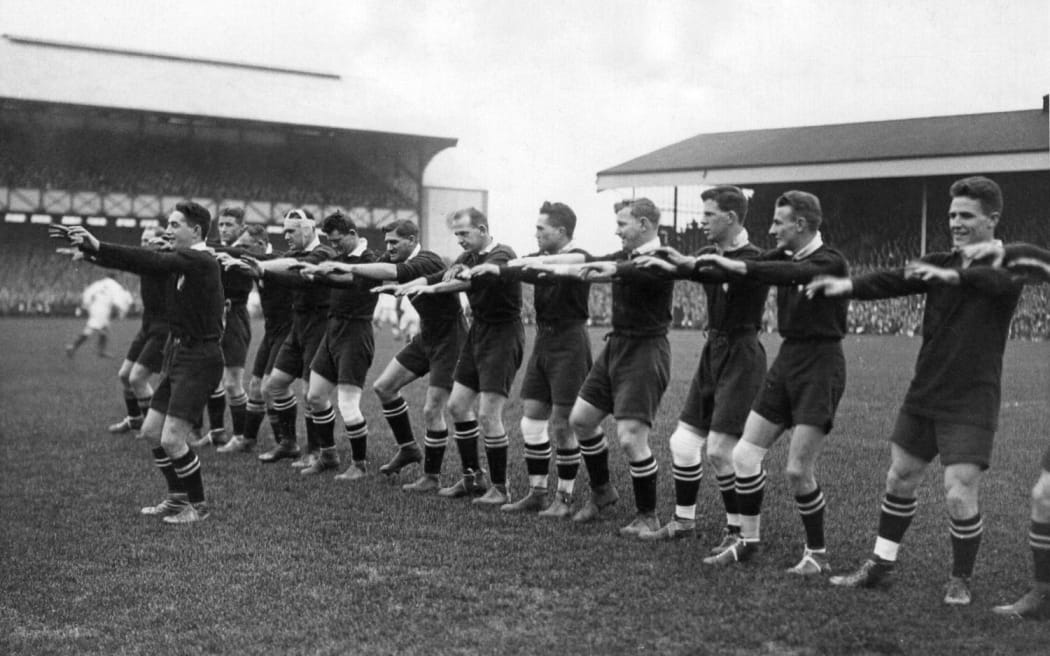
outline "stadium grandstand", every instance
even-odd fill
[[[998,235],[1005,240],[1050,245],[1050,97],[1044,95],[1041,109],[830,125],[701,134],[597,173],[597,190],[617,190],[627,198],[647,196],[658,203],[669,225],[668,242],[691,253],[705,244],[698,222],[702,211],[701,191],[717,184],[736,184],[752,194],[749,224],[753,242],[763,246],[777,196],[794,187],[815,193],[822,201],[825,222],[821,228],[829,242],[844,252],[854,271],[899,266],[927,252],[948,249],[950,241],[946,223],[947,191],[952,181],[967,175],[986,175],[1001,184],[1006,201]],[[850,305],[850,330],[856,333],[915,335],[922,317],[922,298],[913,297]],[[1013,323],[1014,338],[1050,339],[1050,297],[1044,285],[1027,287]],[[705,309],[695,285],[680,284],[676,294],[676,324],[703,327]],[[773,326],[775,309],[771,300],[767,306],[767,326]]]
[[[426,120],[410,116],[410,104],[372,87],[364,80],[345,80],[333,74],[3,35],[0,39],[0,291],[0,314],[18,313],[65,314],[75,309],[81,289],[100,272],[64,264],[46,241],[46,223],[86,224],[107,240],[136,243],[141,229],[162,222],[178,200],[193,199],[213,211],[229,205],[245,207],[247,220],[268,224],[275,240],[280,238],[280,218],[292,207],[306,207],[318,218],[338,209],[349,215],[374,247],[382,243],[382,225],[404,217],[424,224],[436,212],[423,184],[423,173],[434,155],[457,144],[455,139],[416,134]],[[133,275],[120,280],[138,291]]]

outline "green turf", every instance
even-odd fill
[[[973,607],[949,610],[939,602],[951,557],[938,467],[934,467],[921,491],[919,513],[906,540],[897,584],[888,591],[842,591],[817,581],[801,582],[782,573],[800,555],[802,531],[782,474],[783,444],[773,450],[763,530],[767,546],[758,562],[728,571],[706,571],[699,562],[722,528],[720,502],[710,473],[701,488],[702,541],[652,545],[620,539],[615,530],[632,516],[630,483],[623,456],[613,450],[612,475],[623,499],[613,519],[585,527],[476,510],[467,503],[409,496],[377,478],[341,485],[328,477],[305,480],[284,465],[262,466],[253,457],[201,454],[213,516],[201,526],[171,527],[138,516],[138,507],[160,500],[164,488],[141,441],[108,435],[103,427],[123,414],[114,361],[98,360],[86,346],[72,363],[60,348],[82,325],[70,320],[11,320],[0,321],[0,506],[0,653],[220,653],[366,654],[786,653],[1048,653],[1050,624],[997,619],[988,609],[1021,594],[1031,573],[1026,541],[1028,493],[1049,433],[1050,344],[1014,342],[1007,349],[1002,420],[993,469],[984,487],[985,538],[978,564]],[[818,472],[829,502],[828,537],[835,569],[850,567],[870,551],[888,453],[885,440],[911,372],[918,340],[866,337],[846,340],[850,383]],[[674,377],[653,436],[660,471],[660,513],[666,519],[674,502],[666,437],[672,429],[698,357],[701,333],[674,332]],[[393,454],[392,439],[373,395],[365,394],[372,462],[381,463]],[[510,402],[512,487],[525,490],[519,432],[520,402]],[[377,337],[377,368],[386,362],[398,346],[386,333]],[[418,383],[406,392],[418,432],[422,389]],[[115,347],[124,348],[135,326],[127,321],[115,327]],[[458,467],[454,446],[444,461],[447,481]]]

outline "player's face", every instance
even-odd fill
[[[994,233],[998,218],[998,213],[986,214],[979,200],[963,196],[959,196],[952,199],[949,211],[949,226],[951,233],[954,247],[961,247],[994,239]]]
[[[301,250],[305,248],[309,242],[307,238],[307,228],[300,226],[298,227],[286,227],[282,233],[288,245],[291,250]]]
[[[248,233],[244,232],[234,241],[233,246],[243,249],[252,255],[263,255],[266,251],[266,243],[261,240],[257,240]]]
[[[635,217],[631,213],[631,209],[628,207],[619,211],[616,216],[617,227],[615,233],[621,240],[624,250],[631,251],[645,243],[647,234],[646,230],[648,219]]]
[[[196,242],[200,240],[200,228],[187,221],[186,217],[180,211],[173,211],[169,216],[165,234],[176,248],[187,248],[191,246]]]
[[[776,207],[769,234],[775,238],[777,248],[784,248],[790,250],[797,250],[797,245],[800,241],[802,230],[801,221],[794,216],[794,210],[788,205]]]
[[[330,245],[341,253],[348,253],[352,251],[357,247],[358,237],[357,233],[354,231],[344,233],[338,230],[332,230],[326,233]]]
[[[217,223],[220,239],[223,244],[232,244],[240,235],[243,230],[243,226],[237,223],[236,219],[231,216],[220,216]]]
[[[479,252],[485,247],[488,234],[486,227],[477,227],[472,225],[469,216],[462,216],[453,220],[451,227],[453,233],[459,244],[465,251],[472,252]]]
[[[549,253],[557,253],[568,241],[564,228],[558,227],[551,224],[548,215],[544,214],[540,214],[536,226],[536,240],[539,251]]]
[[[725,240],[732,222],[731,212],[723,211],[715,200],[709,199],[704,201],[703,206],[703,214],[700,222],[700,226],[708,240],[713,243],[719,243]]]
[[[402,237],[393,232],[386,234],[384,241],[388,256],[392,262],[403,262],[407,260],[416,246],[416,241],[414,236]]]

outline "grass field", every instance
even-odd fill
[[[954,610],[939,603],[951,556],[938,467],[934,467],[921,491],[919,513],[905,542],[898,581],[889,591],[846,591],[784,574],[801,551],[802,528],[782,474],[784,444],[773,450],[763,530],[766,547],[758,561],[726,572],[704,569],[699,561],[721,530],[724,518],[711,473],[703,483],[699,516],[703,540],[655,545],[620,539],[614,530],[630,519],[633,506],[626,463],[616,450],[611,457],[613,477],[623,499],[612,520],[584,527],[478,510],[465,502],[408,496],[376,477],[353,485],[299,476],[285,465],[262,466],[253,457],[201,454],[213,516],[204,524],[174,528],[138,516],[138,507],[161,499],[164,487],[141,441],[107,434],[104,426],[123,414],[114,361],[98,360],[87,347],[71,362],[60,348],[83,325],[78,320],[8,320],[0,321],[0,653],[573,654],[1049,653],[1050,624],[997,619],[988,609],[1023,592],[1031,573],[1026,539],[1029,492],[1050,432],[1050,343],[1010,343],[1004,369],[1004,406],[993,468],[983,491],[986,530],[975,583],[975,604]],[[834,568],[851,567],[871,549],[888,452],[885,440],[911,372],[919,340],[868,337],[847,339],[849,385],[818,473],[829,501],[828,538]],[[665,520],[674,505],[667,440],[696,364],[702,337],[698,332],[673,332],[674,375],[652,440],[660,467],[660,514]],[[380,464],[393,454],[393,441],[373,395],[367,394],[363,409],[370,422],[371,462]],[[512,485],[519,493],[527,487],[517,426],[521,404],[512,400],[506,415],[512,434]],[[386,333],[377,337],[377,368],[385,364],[398,345]],[[114,348],[125,348],[136,325],[125,321],[115,329]],[[418,433],[422,385],[407,391]],[[459,469],[452,446],[444,462],[446,480]]]

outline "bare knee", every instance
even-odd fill
[[[732,443],[709,440],[707,451],[708,461],[713,469],[717,472],[731,471],[733,467],[733,458],[732,460],[733,447]]]
[[[373,383],[373,391],[382,403],[388,403],[395,399],[399,390],[387,381],[386,381],[381,378]]]
[[[1050,475],[1043,473],[1040,478],[1032,489],[1031,495],[1033,516],[1040,521],[1046,521],[1050,520]]]
[[[815,478],[811,467],[807,467],[806,464],[800,461],[789,461],[785,467],[785,477],[787,478],[789,485],[796,494],[812,489],[815,485]]]

